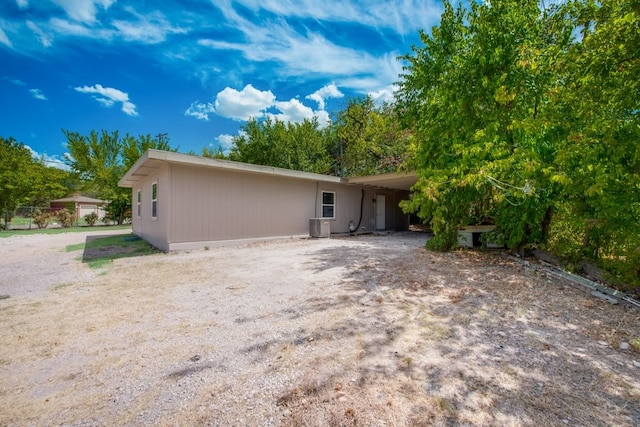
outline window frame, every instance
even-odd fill
[[[326,219],[335,219],[336,209],[336,192],[328,190],[322,190],[321,195],[321,218]],[[325,203],[325,194],[332,194],[332,203]],[[325,207],[332,209],[332,216],[325,216]]]
[[[158,199],[158,182],[156,181],[152,183],[151,190],[151,218],[155,220],[158,218],[158,209],[157,205]]]

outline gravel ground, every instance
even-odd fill
[[[640,358],[636,347],[620,350],[620,343],[640,338],[640,312],[632,308],[610,305],[552,277],[536,272],[497,253],[459,252],[443,254],[424,251],[425,235],[412,233],[351,238],[283,240],[232,247],[119,259],[105,268],[92,270],[78,260],[82,252],[64,252],[64,246],[85,241],[87,233],[0,238],[0,293],[11,297],[0,301],[4,333],[0,337],[0,425],[549,425],[640,425]]]

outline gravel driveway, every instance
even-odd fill
[[[425,235],[412,233],[348,238],[282,240],[239,246],[120,259],[102,269],[92,270],[78,260],[82,252],[64,252],[64,246],[85,241],[86,233],[0,238],[0,293],[11,297],[0,301],[0,311],[4,332],[0,338],[0,425],[495,425],[640,425],[640,373],[637,349],[619,350],[619,343],[632,341],[640,332],[638,310],[613,306],[495,253],[459,252],[443,254],[424,251]]]

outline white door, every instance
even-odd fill
[[[376,195],[376,230],[386,230],[385,221],[385,203],[386,205],[385,195]]]

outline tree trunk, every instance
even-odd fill
[[[542,233],[542,243],[546,243],[548,240],[550,233],[550,228],[554,210],[554,206],[549,206],[546,211],[541,225]]]

